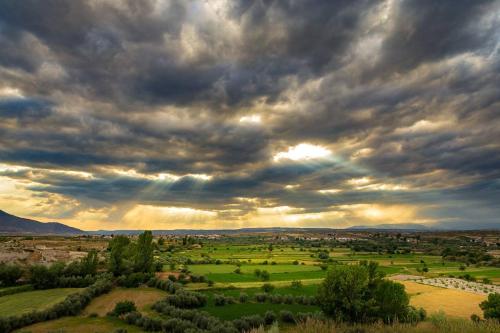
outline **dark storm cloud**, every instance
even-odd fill
[[[478,26],[478,22],[486,14],[493,10],[494,0],[467,0],[459,1],[449,0],[439,1],[425,0],[423,1],[402,1],[398,3],[394,25],[390,33],[383,42],[381,69],[386,70],[405,71],[426,62],[440,59],[457,53],[475,51],[492,42],[491,38],[495,32],[495,25],[487,27]]]
[[[242,215],[257,208],[258,204],[240,202],[237,198],[257,198],[266,204],[302,208],[305,213],[323,212],[338,206],[374,203],[427,205],[442,202],[442,210],[424,213],[435,221],[458,216],[448,207],[457,201],[493,206],[489,196],[497,193],[500,165],[500,104],[499,1],[231,1],[222,6],[212,2],[192,1],[6,1],[0,4],[0,164],[28,166],[23,172],[0,171],[3,177],[34,182],[28,187],[32,192],[55,193],[94,205],[127,202],[194,207],[221,211],[234,204]],[[275,154],[306,141],[329,149],[332,155],[322,160],[272,160]],[[64,169],[91,172],[91,178],[65,174]],[[364,177],[371,187],[356,187],[352,181]],[[158,178],[160,173],[177,175],[175,182]],[[487,210],[480,218],[490,222],[495,209]],[[118,174],[133,168],[140,176]],[[318,191],[338,188],[336,195]]]
[[[51,112],[51,103],[41,99],[10,98],[8,99],[0,99],[0,118],[20,118],[18,119],[33,118],[33,119],[42,118],[48,116]]]

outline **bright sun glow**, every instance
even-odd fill
[[[331,155],[331,151],[321,146],[304,143],[298,145],[293,147],[289,147],[288,151],[284,152],[280,152],[276,154],[273,158],[276,162],[283,160],[291,160],[295,161],[304,160],[318,159],[325,158]]]
[[[0,98],[23,98],[24,96],[20,90],[16,88],[7,87],[4,87],[0,88]]]
[[[247,116],[244,116],[239,119],[239,122],[242,123],[249,123],[256,124],[261,123],[261,116],[259,115],[251,115]]]

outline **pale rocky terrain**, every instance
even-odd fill
[[[440,278],[429,278],[414,280],[414,282],[439,287],[451,289],[461,290],[482,295],[486,295],[492,293],[500,293],[500,286],[499,286],[477,282],[468,281],[456,278],[438,277]]]

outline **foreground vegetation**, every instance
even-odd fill
[[[434,237],[423,234],[410,235],[365,233],[358,237],[339,239],[332,235],[314,236],[241,235],[224,237],[155,237],[148,231],[136,237],[114,236],[102,247],[92,246],[93,239],[78,239],[78,244],[86,244],[89,249],[82,259],[48,264],[0,263],[0,332],[8,332],[19,328],[19,332],[112,332],[120,329],[129,332],[161,331],[166,332],[240,332],[248,331],[325,332],[456,332],[462,324],[461,332],[491,332],[500,328],[500,294],[495,293],[500,276],[497,258],[493,255],[499,248],[497,235],[482,236],[488,242],[482,243],[462,235]],[[465,283],[448,285],[445,279],[440,287],[425,284],[436,283],[451,276]]]

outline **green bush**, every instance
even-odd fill
[[[283,311],[280,311],[279,316],[281,321],[287,323],[295,323],[295,319],[293,313],[289,311],[285,310],[281,310]]]
[[[267,311],[264,315],[264,321],[266,325],[270,325],[274,322],[275,322],[277,318],[276,314],[272,311]]]
[[[136,311],[136,307],[134,302],[133,301],[125,300],[126,301],[121,301],[117,303],[116,304],[113,311],[109,314],[111,315],[116,316],[124,315],[123,314],[131,312]]]
[[[264,283],[266,284],[263,284],[261,288],[264,292],[268,293],[272,292],[275,288],[275,286],[269,283]]]
[[[207,299],[205,295],[197,292],[193,292],[181,290],[177,290],[175,294],[169,295],[164,300],[169,304],[176,307],[183,308],[197,308],[202,307],[206,305]]]
[[[490,295],[489,293],[487,300],[486,300],[481,303],[480,304],[480,308],[483,310],[484,318],[489,319],[495,319],[499,320],[500,318],[500,294],[498,293],[491,293]]]
[[[240,293],[239,297],[239,301],[240,303],[244,303],[248,302],[249,297],[248,294],[241,292],[243,293]]]
[[[17,265],[13,264],[0,263],[0,287],[7,286],[11,286],[15,285],[17,280],[23,275],[23,271],[21,267]]]

